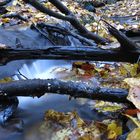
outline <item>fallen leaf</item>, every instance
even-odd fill
[[[131,87],[138,86],[140,86],[140,78],[125,78],[124,81],[125,82]]]
[[[140,140],[140,128],[136,128],[130,133],[129,133],[126,140]]]
[[[140,110],[140,86],[133,86],[135,87],[131,87],[129,90],[129,93],[127,97],[127,99],[133,103],[136,107],[137,108]]]
[[[107,129],[108,131],[108,139],[110,139],[113,140],[111,139],[116,140],[119,135],[122,135],[122,127],[117,124],[116,122],[111,122],[113,123],[109,124]]]
[[[2,79],[0,79],[0,83],[7,83],[12,81],[14,80],[10,77],[6,77]]]
[[[127,109],[126,111],[125,109],[125,114],[132,116],[137,115],[137,113],[140,113],[140,110],[138,109]]]
[[[140,128],[140,121],[136,118],[126,114],[123,114],[130,119],[136,126]]]

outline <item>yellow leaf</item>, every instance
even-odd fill
[[[93,140],[92,136],[90,135],[85,135],[79,138],[77,139],[80,140]]]
[[[123,108],[122,104],[113,103],[109,102],[99,101],[100,102],[96,102],[95,107],[96,108],[100,111],[105,112],[109,111],[110,112],[114,112],[119,110]]]
[[[136,128],[130,133],[129,133],[126,140],[140,140],[140,128]]]
[[[7,83],[13,81],[11,77],[6,77],[2,79],[1,78],[0,83]]]
[[[120,73],[125,76],[129,75],[129,76],[133,77],[137,75],[138,64],[137,63],[135,64],[131,65],[133,64],[123,64],[120,68]]]
[[[130,87],[139,86],[140,86],[140,78],[127,78],[122,81],[126,82]]]
[[[127,114],[123,114],[130,119],[136,126],[140,128],[140,121],[138,119],[131,116]]]
[[[127,71],[124,67],[121,66],[119,69],[119,71],[122,76],[126,76],[128,72]]]
[[[122,127],[121,126],[117,126],[119,125],[115,122],[111,122],[113,123],[109,124],[107,129],[108,131],[108,139],[115,139],[120,135],[122,134]]]
[[[1,22],[5,23],[9,23],[10,19],[8,18],[3,18],[2,17]]]

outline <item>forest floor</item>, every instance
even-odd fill
[[[38,130],[41,136],[41,140],[47,139],[50,129],[54,131],[54,135],[51,135],[53,140],[76,140],[74,139],[83,140],[126,140],[139,140],[140,130],[140,99],[139,95],[140,87],[140,64],[138,59],[138,62],[134,64],[127,63],[93,62],[78,61],[73,63],[70,69],[63,67],[57,67],[51,71],[60,79],[67,81],[69,80],[86,82],[88,84],[92,86],[98,86],[114,88],[124,88],[129,90],[129,94],[128,99],[130,101],[135,105],[134,109],[129,108],[126,104],[120,104],[109,102],[100,101],[96,101],[91,103],[91,110],[96,110],[100,114],[106,115],[106,119],[102,120],[103,121],[85,120],[79,116],[76,111],[66,113],[58,112],[53,110],[49,110],[45,113],[45,117],[44,121]],[[118,42],[114,37],[110,35],[102,19],[106,21],[119,30],[125,33],[134,32],[134,33],[140,31],[140,4],[139,0],[125,0],[117,2],[113,4],[106,4],[105,6],[97,8],[93,7],[92,1],[72,0],[63,0],[62,3],[70,9],[76,16],[83,25],[90,31],[97,33],[101,36],[105,38],[110,40],[112,44],[111,48],[114,48]],[[1,15],[0,20],[0,26],[7,30],[12,29],[17,29],[23,27],[28,27],[32,25],[37,23],[44,22],[50,24],[56,24],[58,23],[63,26],[66,24],[68,29],[72,27],[66,22],[49,16],[40,12],[33,7],[25,3],[21,0],[15,0],[4,8],[7,10],[6,14]],[[48,2],[42,1],[43,4],[48,8],[57,12],[59,12],[52,4]],[[13,18],[7,16],[13,14],[18,14],[23,18]],[[7,82],[11,80],[10,78],[5,78],[0,80],[0,82]],[[108,50],[110,48],[107,46],[98,46]],[[96,8],[96,12],[92,12],[95,10]],[[138,40],[137,44],[140,44]]]

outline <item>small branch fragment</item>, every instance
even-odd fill
[[[18,13],[14,13],[10,14],[6,14],[1,17],[4,18],[16,18],[26,22],[27,20],[28,22],[27,18],[26,18],[22,16]]]

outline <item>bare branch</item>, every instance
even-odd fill
[[[78,20],[63,4],[57,0],[56,2],[50,0],[51,3],[56,5],[53,6],[56,6],[60,11],[65,12],[66,15],[64,16],[55,12],[54,12],[51,10],[50,10],[36,0],[22,0],[25,1],[25,2],[30,4],[40,11],[56,18],[58,18],[64,20],[69,21],[74,28],[76,28],[81,35],[89,39],[91,39],[95,41],[96,43],[105,44],[108,42],[107,40],[99,36],[98,35],[91,32],[86,29]],[[70,15],[67,15],[68,14]]]

